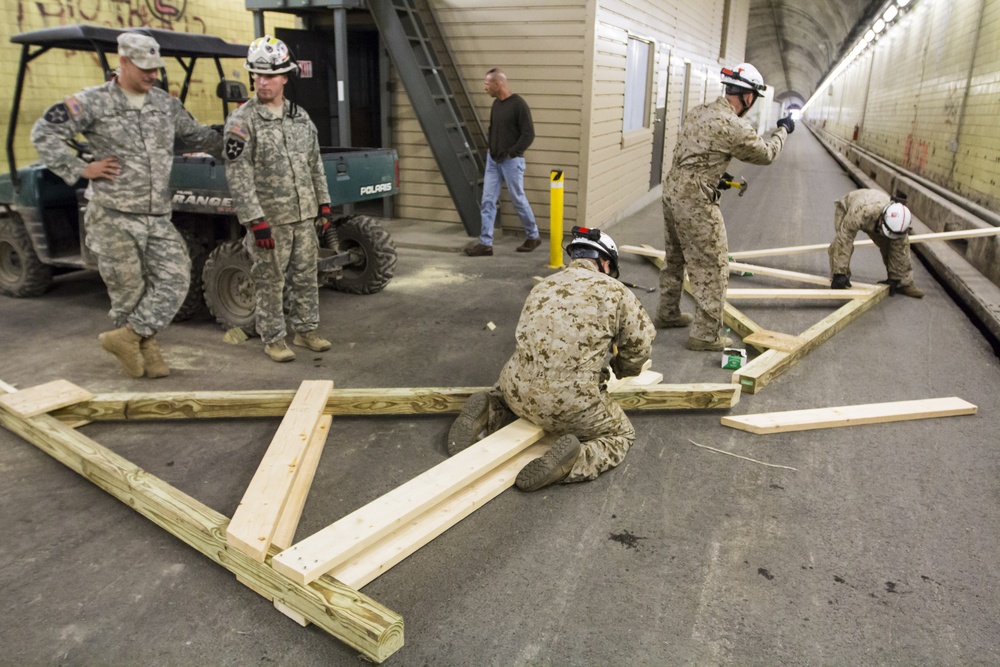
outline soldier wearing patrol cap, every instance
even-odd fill
[[[724,221],[719,208],[720,190],[729,188],[724,175],[732,158],[755,164],[770,164],[778,155],[786,138],[795,129],[791,118],[782,118],[767,140],[760,137],[750,123],[743,118],[766,88],[758,71],[751,64],[745,63],[721,72],[725,95],[712,102],[696,107],[686,114],[671,169],[664,182],[662,200],[665,228],[665,264],[660,274],[660,301],[653,323],[660,328],[692,326],[686,347],[692,350],[720,350],[732,344],[732,340],[720,335],[728,274],[728,246]],[[686,268],[696,306],[695,316],[679,311]]]
[[[330,349],[331,343],[315,333],[319,323],[317,265],[318,235],[330,231],[330,198],[316,128],[306,112],[284,96],[284,88],[297,66],[283,41],[267,35],[251,43],[244,67],[251,72],[255,95],[229,117],[224,130],[227,178],[240,222],[249,230],[243,239],[253,261],[251,272],[256,296],[256,328],[264,343],[264,352],[276,362],[294,361],[295,355],[287,346],[283,304],[286,273],[289,277],[288,312],[294,333],[292,344],[318,352]]]
[[[655,329],[637,297],[618,280],[618,250],[611,237],[597,229],[575,228],[566,249],[572,260],[567,269],[548,277],[533,288],[524,305],[516,330],[516,350],[502,370],[495,389],[471,395],[449,432],[448,451],[453,455],[474,444],[482,436],[498,429],[518,416],[560,436],[546,454],[528,463],[517,475],[516,487],[530,492],[554,483],[590,480],[621,463],[635,439],[635,430],[617,402],[607,395],[608,366],[618,377],[637,376],[650,355]]]
[[[90,180],[89,201],[85,214],[86,245],[97,257],[99,271],[107,287],[116,329],[99,335],[100,345],[118,358],[131,377],[163,377],[170,373],[154,337],[166,328],[182,304],[190,283],[190,260],[183,239],[171,221],[169,180],[173,159],[175,138],[192,150],[202,150],[221,158],[222,140],[217,131],[198,124],[177,99],[155,86],[159,68],[165,66],[156,40],[138,32],[122,32],[118,37],[120,66],[116,76],[103,85],[85,89],[50,107],[34,126],[30,137],[46,166],[72,186],[82,178]],[[87,139],[94,160],[88,163],[67,149],[67,142],[79,133]]]

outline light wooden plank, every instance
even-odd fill
[[[885,297],[888,293],[888,286],[880,285],[868,298],[852,300],[798,336],[803,339],[803,344],[790,353],[772,349],[765,352],[740,369],[733,372],[732,381],[741,385],[743,391],[751,394],[755,393],[785,372],[799,361]]]
[[[756,276],[763,276],[783,279],[791,281],[828,286],[832,280],[828,277],[815,275],[745,263],[729,261],[729,271],[749,272]],[[852,281],[853,289],[872,289],[874,285]]]
[[[323,414],[303,454],[300,466],[283,511],[279,520],[271,542],[281,550],[291,546],[320,459],[326,443],[332,421],[332,416]]]
[[[93,399],[92,393],[64,379],[61,379],[0,396],[0,406],[22,417],[30,417]]]
[[[791,352],[798,348],[805,342],[801,337],[774,331],[758,331],[744,338],[743,341],[745,343],[786,352]]]
[[[908,236],[907,241],[910,245],[927,242],[955,240],[1000,235],[1000,228],[983,228],[985,229],[961,230],[949,232],[932,233]],[[745,259],[772,256],[780,256],[828,250],[830,243],[789,247],[730,252],[731,259]],[[869,239],[854,241],[854,247],[873,246],[874,242]]]
[[[228,547],[224,538],[229,519],[159,479],[91,439],[47,415],[24,418],[0,410],[0,425],[21,437],[229,571],[252,583],[254,588],[292,608],[318,627],[377,662],[382,662],[403,645],[403,618],[367,596],[329,577],[322,577],[308,586],[301,586],[277,574],[272,568]],[[272,547],[270,554],[274,555],[278,550]]]
[[[940,398],[843,406],[723,417],[720,421],[723,425],[757,434],[765,434],[901,421],[976,414],[977,406],[957,397]]]
[[[767,288],[729,288],[726,293],[726,299],[795,299],[799,300],[812,299],[829,299],[842,300],[867,298],[873,292],[869,290],[853,289],[821,289]]]
[[[312,439],[317,428],[333,385],[332,381],[303,381],[245,493],[227,529],[227,544],[259,561],[263,562],[301,466],[306,446]]]

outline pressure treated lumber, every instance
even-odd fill
[[[24,418],[0,410],[0,425],[26,440],[228,570],[250,582],[269,596],[294,610],[325,631],[377,662],[382,662],[403,645],[403,620],[399,615],[364,595],[329,577],[322,577],[305,587],[289,581],[275,572],[269,565],[260,563],[227,546],[225,536],[229,519],[145,471],[91,439],[47,415]]]
[[[751,344],[755,346],[787,352],[791,352],[798,348],[805,342],[801,337],[779,332],[765,330],[754,333],[744,338],[743,342],[747,344]]]
[[[730,261],[728,265],[730,271],[748,272],[756,276],[763,276],[777,278],[791,281],[828,286],[831,281],[830,277],[779,269],[752,264]],[[852,281],[853,289],[872,289],[874,285]]]
[[[0,395],[0,406],[22,417],[31,417],[92,399],[92,393],[63,379],[53,381],[10,393]]]
[[[901,421],[976,414],[978,407],[958,397],[940,398],[856,405],[724,417],[720,420],[723,425],[757,434],[765,434]]]
[[[726,299],[795,299],[799,300],[814,299],[832,299],[841,300],[866,298],[871,294],[871,290],[851,289],[802,289],[780,288],[729,288],[726,293]]]
[[[256,391],[220,391],[121,393],[98,394],[91,400],[55,411],[51,414],[62,422],[73,422],[83,419],[97,421],[159,420],[166,419],[280,417],[287,411],[295,392],[291,390]],[[334,389],[323,413],[335,415],[360,415],[457,414],[471,394],[489,390],[490,387]],[[698,384],[661,384],[644,390],[646,400],[625,408],[644,410],[683,409],[702,406],[708,399],[696,395]],[[617,399],[616,389],[610,394]],[[742,336],[742,331],[731,325]]]
[[[292,544],[311,485],[328,436],[332,421],[332,415],[322,415],[316,429],[304,451],[298,473],[293,484],[286,503],[274,532],[272,544],[284,550]]]
[[[767,351],[751,361],[747,365],[733,373],[732,382],[740,384],[744,392],[754,394],[785,372],[795,364],[885,297],[888,293],[888,285],[879,285],[868,298],[852,300],[798,336],[804,341],[801,346],[790,352],[786,352],[773,349]]]
[[[333,383],[329,381],[303,381],[295,396],[227,528],[227,543],[258,561],[263,562],[291,493],[307,447],[317,429]]]

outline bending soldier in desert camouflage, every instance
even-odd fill
[[[662,200],[665,228],[665,264],[660,274],[660,301],[654,320],[655,326],[662,328],[692,326],[686,348],[693,350],[720,350],[732,344],[732,340],[720,335],[725,295],[728,281],[728,246],[725,225],[719,207],[720,189],[728,189],[726,171],[732,158],[755,164],[770,164],[779,153],[787,136],[795,129],[791,118],[782,118],[766,142],[743,117],[766,88],[758,71],[751,65],[744,63],[731,70],[721,70],[725,95],[710,103],[696,107],[686,114],[671,169],[664,183]],[[694,317],[679,310],[686,268],[696,306]]]
[[[887,270],[888,278],[884,283],[890,285],[890,296],[898,293],[914,298],[921,298],[925,295],[914,283],[910,255],[906,239],[911,223],[911,213],[902,201],[876,189],[861,189],[852,192],[836,202],[834,219],[835,237],[828,250],[832,275],[831,288],[836,289],[850,288],[850,265],[855,239],[859,231],[864,231],[878,247]]]
[[[318,236],[330,229],[330,199],[315,126],[305,111],[283,96],[285,84],[297,67],[283,41],[266,35],[251,43],[245,67],[252,73],[256,94],[230,116],[225,127],[226,174],[240,223],[249,228],[244,241],[253,262],[251,271],[256,297],[256,328],[264,343],[264,352],[276,362],[292,361],[296,356],[285,343],[286,329],[283,304],[286,273],[289,277],[288,312],[294,332],[293,345],[319,352],[329,350],[332,344],[315,333],[319,323],[317,266]]]
[[[185,243],[172,222],[169,183],[176,137],[191,150],[203,150],[221,158],[221,136],[215,130],[198,124],[176,98],[154,86],[159,69],[165,65],[154,38],[127,31],[118,36],[120,67],[115,77],[104,85],[88,88],[49,108],[34,126],[30,137],[45,164],[71,186],[81,178],[90,179],[84,223],[87,247],[97,256],[99,272],[107,287],[116,329],[99,335],[102,347],[119,358],[126,372],[133,377],[164,377],[170,373],[154,337],[166,328],[180,308],[188,292],[191,266]],[[88,163],[67,150],[66,143],[79,133],[87,139],[95,161]]]
[[[574,236],[567,248],[572,260],[568,268],[540,282],[528,295],[516,329],[516,351],[504,367],[494,390],[472,395],[449,432],[448,451],[453,455],[474,444],[482,436],[497,430],[519,416],[560,437],[545,455],[528,463],[515,479],[518,489],[531,492],[560,481],[567,483],[592,479],[621,463],[635,439],[635,431],[622,409],[606,392],[608,364],[618,377],[637,376],[648,359],[655,330],[639,300],[618,280],[618,251],[613,239],[595,229],[574,228]]]

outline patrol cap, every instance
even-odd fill
[[[116,38],[119,46],[118,54],[127,58],[138,67],[145,70],[157,69],[166,65],[160,55],[160,47],[154,38],[135,32],[123,32]]]

